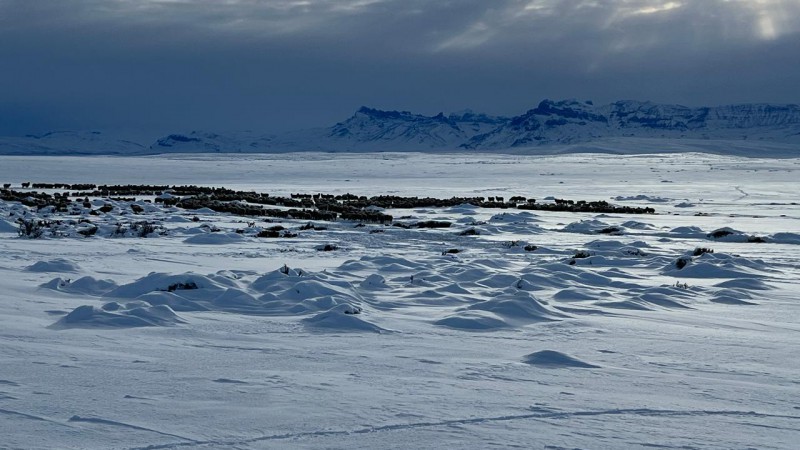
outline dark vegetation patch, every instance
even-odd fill
[[[696,257],[706,253],[714,253],[714,250],[710,248],[698,247],[699,248],[695,248],[692,255]]]
[[[443,221],[428,220],[430,221],[424,221],[415,223],[412,227],[419,228],[448,228],[451,226],[451,222]]]
[[[185,283],[177,283],[169,285],[166,290],[168,292],[173,292],[179,290],[190,290],[199,289],[196,283],[192,281],[188,281]]]
[[[69,192],[51,194],[32,191],[20,192],[11,189],[10,185],[0,190],[0,198],[9,201],[19,201],[28,206],[56,206],[58,210],[71,202],[69,197],[119,198],[134,201],[137,196],[158,196],[154,201],[170,206],[174,205],[189,209],[209,208],[215,211],[244,215],[329,221],[337,219],[379,223],[391,222],[393,217],[374,209],[443,208],[466,204],[482,207],[529,210],[637,214],[655,214],[654,208],[646,208],[612,205],[605,201],[593,201],[556,199],[552,202],[538,203],[533,199],[517,196],[512,197],[506,201],[504,197],[453,197],[446,199],[427,197],[407,197],[387,195],[367,197],[350,194],[333,195],[329,194],[292,194],[288,197],[276,197],[252,191],[238,191],[226,188],[189,185],[182,186],[154,185],[110,185],[47,183],[35,183],[33,188],[48,189],[62,189]],[[271,205],[292,208],[288,210],[267,208]],[[25,188],[32,186],[28,182]]]
[[[721,230],[716,230],[708,234],[709,237],[716,239],[718,239],[734,234],[732,231],[724,229],[719,229]]]

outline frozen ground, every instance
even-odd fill
[[[594,200],[656,208],[657,215],[635,216],[537,212],[461,207],[387,211],[404,223],[433,219],[453,222],[449,229],[411,229],[349,222],[315,223],[326,230],[300,229],[305,220],[249,224],[251,218],[159,207],[139,201],[145,212],[134,216],[127,201],[114,202],[111,213],[89,217],[100,229],[89,239],[76,233],[80,225],[64,228],[65,237],[18,238],[14,217],[37,214],[15,203],[0,203],[0,448],[492,448],[795,448],[800,440],[800,254],[800,159],[752,159],[694,154],[630,156],[582,155],[559,156],[376,154],[288,154],[265,156],[194,156],[133,158],[3,157],[0,161],[0,182],[66,182],[212,185],[282,194],[301,192],[451,196],[495,195]],[[116,224],[144,220],[157,222],[167,234],[111,237]],[[294,238],[254,238],[257,230],[279,224],[299,234]],[[717,239],[709,235],[722,228],[733,233]],[[694,256],[695,248],[715,250]]]

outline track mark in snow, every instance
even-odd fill
[[[211,381],[218,383],[237,384],[248,384],[247,382],[239,380],[234,379],[222,378],[218,378]]]
[[[740,186],[734,186],[734,189],[743,195],[733,201],[740,201],[750,196],[749,195],[749,194],[743,190],[742,190]]]
[[[20,412],[11,410],[0,409],[0,414],[4,414],[14,416],[21,417],[33,420],[51,423],[67,427],[71,427],[70,426],[61,422],[44,417],[34,415]]]
[[[341,436],[434,427],[478,424],[521,420],[564,419],[586,416],[608,416],[606,415],[657,417],[718,416],[734,416],[756,418],[776,418],[800,420],[800,416],[759,413],[754,411],[718,410],[699,410],[695,411],[642,409],[618,409],[591,411],[556,411],[543,408],[531,407],[532,413],[526,414],[458,419],[367,427],[354,430],[313,431],[296,433],[276,434],[241,440],[219,441],[214,440],[164,444],[131,448],[131,450],[153,450],[204,445],[221,446],[233,446],[265,441],[306,438]]]
[[[80,422],[116,426],[138,430],[149,432],[171,437],[177,438],[188,441],[193,444],[198,442],[193,439],[148,428],[100,418],[87,418],[74,415],[67,421],[72,422]]]

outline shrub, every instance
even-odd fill
[[[89,237],[95,235],[98,230],[98,227],[94,225],[91,226],[86,228],[84,228],[77,230],[77,233],[85,237]]]
[[[117,223],[115,228],[112,232],[111,237],[124,237],[127,233],[127,228],[121,223]]]
[[[44,233],[44,224],[40,221],[33,219],[21,219],[19,225],[18,233],[20,237],[25,237],[31,239],[36,239],[41,237]]]
[[[428,221],[417,222],[414,226],[417,228],[449,228],[451,225],[451,223],[446,221],[440,221],[430,220]]]
[[[155,224],[145,221],[137,222],[132,225],[131,230],[135,232],[137,236],[143,238],[156,231],[156,227]]]
[[[195,282],[191,281],[187,281],[186,283],[176,283],[168,286],[167,291],[169,292],[173,292],[177,290],[191,290],[199,288]]]
[[[681,257],[676,260],[675,265],[678,270],[683,269],[691,260],[691,258],[685,257]]]
[[[327,228],[323,226],[316,226],[310,222],[308,222],[308,223],[300,227],[299,230],[304,231],[306,230],[321,231],[327,230]]]
[[[717,239],[728,236],[734,234],[734,232],[726,229],[721,229],[710,232],[708,236],[712,238]]]
[[[463,231],[458,235],[463,236],[473,236],[481,234],[474,228],[470,228],[468,229]]]
[[[699,248],[695,248],[692,255],[696,257],[706,253],[714,253],[714,250],[710,248],[706,248],[698,247]]]

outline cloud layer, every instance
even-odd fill
[[[431,113],[469,108],[503,114],[518,114],[543,98],[579,97],[601,102],[629,98],[694,105],[760,101],[798,103],[800,79],[800,3],[795,0],[445,0],[133,0],[0,0],[0,84],[0,134],[15,134],[55,128],[96,128],[155,134],[188,129],[252,129],[266,131],[332,123],[363,104]]]

